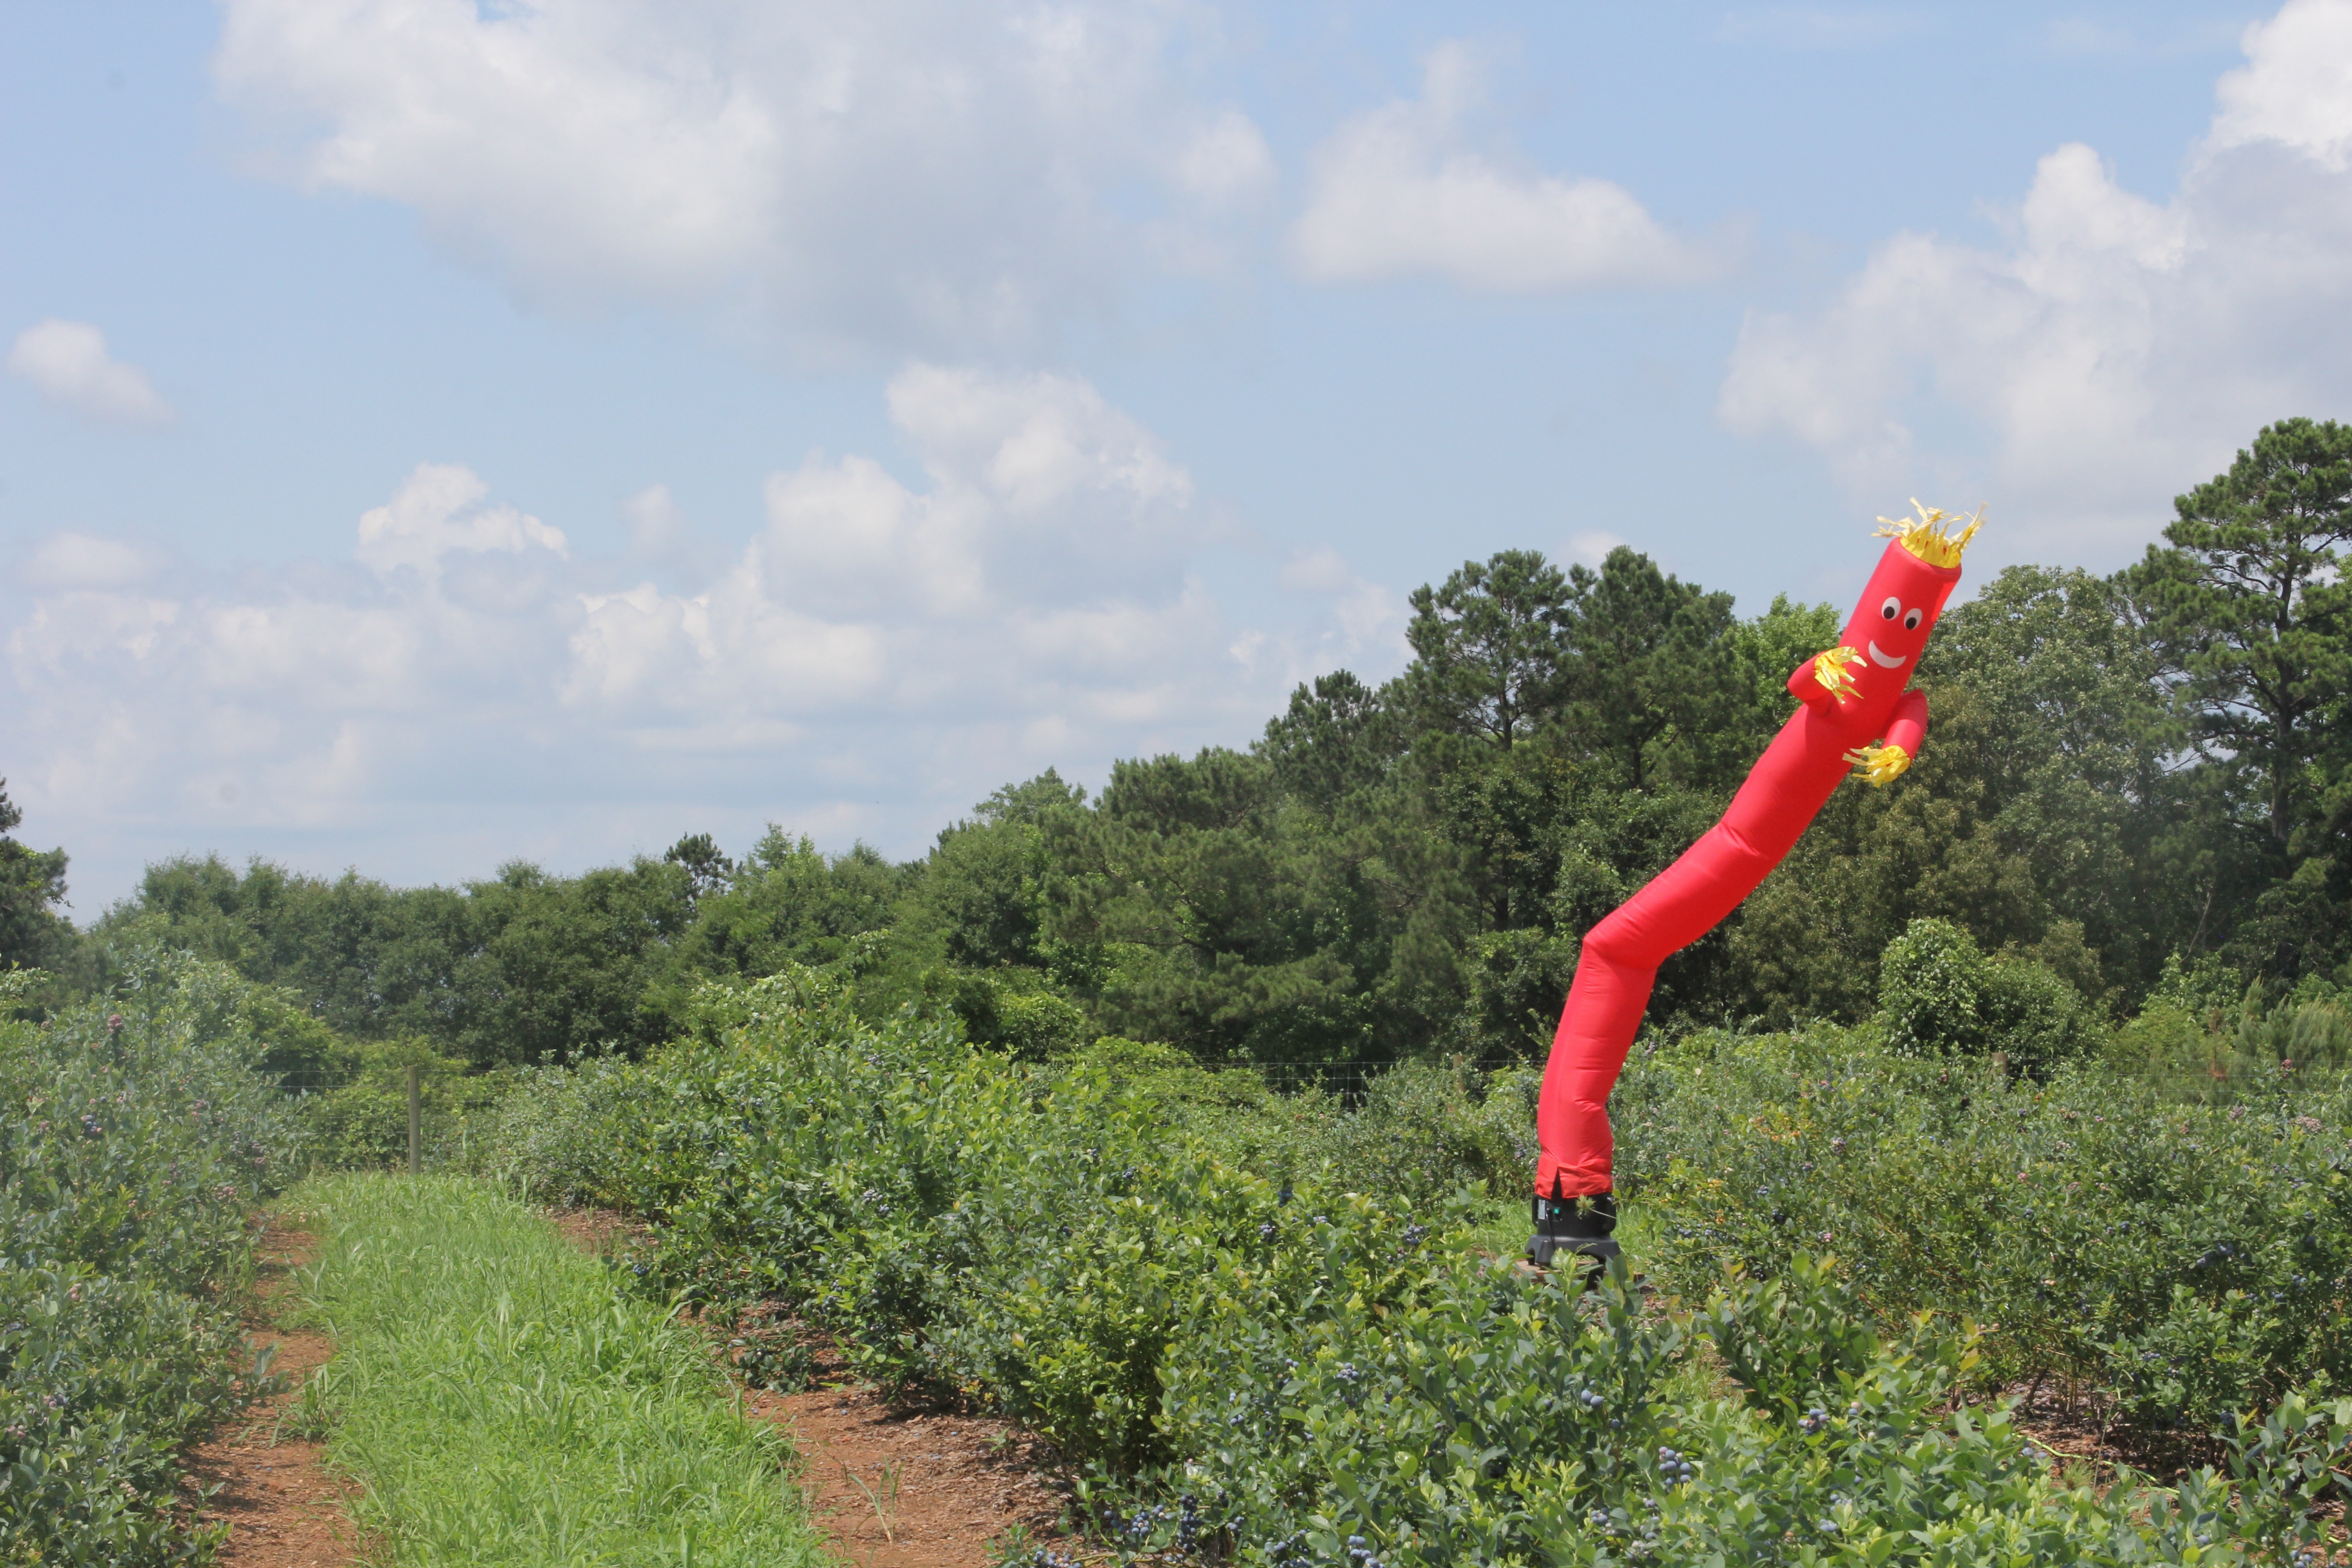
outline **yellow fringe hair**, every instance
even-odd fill
[[[1981,510],[1964,519],[1937,508],[1926,507],[1915,498],[1911,502],[1918,515],[1916,519],[1895,520],[1880,517],[1877,536],[1897,538],[1906,549],[1927,564],[1941,568],[1958,567],[1965,548],[1981,525]]]

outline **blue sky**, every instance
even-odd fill
[[[705,830],[741,846],[767,824],[908,856],[994,785],[1050,765],[1096,784],[1117,756],[1248,741],[1298,679],[1343,665],[1373,679],[1401,668],[1403,595],[1466,559],[1517,545],[1586,560],[1621,539],[1755,611],[1778,593],[1839,599],[1867,572],[1870,520],[1912,497],[1989,510],[1973,573],[2027,560],[2112,569],[2156,537],[2170,503],[2272,418],[2352,413],[2352,0],[2090,6],[1332,5],[383,0],[19,0],[0,17],[0,767],[34,841],[72,853],[75,913],[93,918],[156,857],[194,849],[417,882],[479,876],[516,855],[572,870]]]

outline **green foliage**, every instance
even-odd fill
[[[289,1076],[288,1088],[310,1089],[304,1103],[310,1124],[309,1155],[314,1166],[326,1169],[384,1169],[404,1163],[408,1152],[407,1068],[418,1068],[421,1138],[435,1164],[446,1157],[446,1144],[467,1113],[492,1104],[502,1084],[497,1076],[468,1077],[463,1060],[436,1053],[424,1040],[410,1038],[388,1041],[345,1043],[325,1058],[325,1068],[311,1084]]]
[[[1451,839],[1472,849],[1475,868],[1468,879],[1493,931],[1466,942],[1458,1027],[1467,1046],[1487,1059],[1525,1058],[1548,1047],[1583,934],[1687,847],[1717,816],[1722,802],[1711,794],[1664,785],[1637,793],[1615,787],[1606,768],[1530,745],[1457,767],[1436,790],[1435,806]],[[1712,1013],[1710,987],[1719,981],[1724,943],[1712,938],[1675,957],[1662,970],[1653,1005],[1658,1016]]]
[[[1339,670],[1295,689],[1286,713],[1269,721],[1256,750],[1273,766],[1276,786],[1284,795],[1328,822],[1345,802],[1382,784],[1404,750],[1403,720],[1396,689],[1374,690],[1348,670]]]
[[[2060,1375],[2095,1391],[2117,1418],[2147,1433],[2202,1434],[2299,1388],[2352,1388],[2352,1321],[2340,1283],[2352,1274],[2352,1105],[2341,1082],[2283,1089],[2275,1079],[2253,1103],[2185,1105],[2156,1084],[2089,1062],[2057,1068],[2044,1082],[2011,1079],[1981,1061],[1882,1055],[1860,1034],[1821,1028],[1802,1037],[1698,1041],[1675,1059],[1642,1062],[1629,1071],[1630,1113],[1619,1118],[1619,1184],[1662,1212],[1661,1274],[1695,1290],[1734,1264],[1760,1279],[1784,1276],[1801,1254],[1834,1247],[1859,1297],[1885,1321],[1928,1309],[1989,1324],[1980,1345],[1986,1379],[1997,1384]]]
[[[2211,910],[2198,882],[2212,849],[2188,828],[2195,804],[2178,766],[2178,731],[2158,686],[2161,657],[2118,585],[2076,571],[2022,566],[2005,568],[1966,604],[1947,612],[1921,665],[1921,679],[1937,706],[1933,792],[1964,808],[1945,858],[1919,889],[1919,910],[1964,923],[1989,947],[2035,949],[2068,922],[2095,958],[2092,973],[2061,967],[2087,996],[2143,991],[2168,953],[2195,942]]]
[[[1264,757],[1211,749],[1190,760],[1172,756],[1117,763],[1096,813],[1064,822],[1058,841],[1063,868],[1048,931],[1065,949],[1115,954],[1090,999],[1097,1030],[1177,1043],[1207,1060],[1286,1061],[1379,1058],[1394,1054],[1427,1024],[1415,1005],[1416,911],[1393,907],[1385,884],[1428,852],[1423,835],[1391,822],[1334,824],[1286,805],[1276,791],[1274,765]]]
[[[1884,1343],[1825,1273],[1800,1274],[1767,1289],[1735,1283],[1692,1322],[1643,1312],[1620,1275],[1586,1298],[1559,1282],[1447,1259],[1378,1310],[1360,1292],[1332,1289],[1300,1300],[1251,1280],[1231,1291],[1169,1383],[1168,1413],[1192,1457],[1163,1483],[1184,1489],[1242,1563],[1343,1560],[1352,1548],[1382,1563],[1672,1562],[1975,1563],[2232,1561],[2229,1547],[2203,1555],[2191,1538],[2225,1522],[2126,1485],[2106,1497],[2057,1484],[1999,1409],[1948,1407],[1966,1348],[1928,1333]],[[1740,1369],[1759,1382],[1727,1400],[1695,1375],[1687,1349],[1695,1325],[1738,1347]],[[1122,1545],[1180,1544],[1185,1520],[1172,1510],[1126,1510]],[[1790,1321],[1823,1333],[1848,1354],[1825,1367],[1811,1337],[1783,1331]],[[2183,1498],[2221,1501],[2210,1476],[2190,1476]],[[1810,1395],[1786,1408],[1780,1390]]]
[[[179,1512],[180,1447],[243,1404],[260,1383],[236,1320],[240,1289],[250,1279],[249,1215],[298,1154],[299,1121],[258,1069],[265,1051],[253,1019],[282,1006],[215,965],[145,952],[127,959],[119,996],[59,1009],[43,1023],[0,1022],[0,1561],[139,1564],[206,1560],[217,1535],[187,1527]],[[14,974],[0,994],[12,1001],[26,982]]]
[[[519,1069],[506,1079],[501,1095],[466,1120],[463,1140],[450,1161],[447,1141],[443,1143],[444,1164],[481,1174],[549,1202],[568,1205],[621,1201],[614,1181],[614,1133],[632,1113],[629,1102],[636,1079],[631,1065],[615,1058],[588,1058],[571,1068],[553,1067]]]
[[[1610,552],[1599,571],[1572,567],[1563,631],[1569,653],[1560,729],[1573,745],[1607,764],[1636,794],[1647,788],[1663,769],[1678,774],[1684,783],[1735,777],[1749,764],[1738,720],[1744,693],[1732,648],[1731,595],[1706,592],[1660,572],[1648,558],[1622,544]]]
[[[1916,919],[1885,951],[1880,978],[1881,1016],[1891,1047],[1908,1055],[2002,1053],[2012,1068],[2042,1076],[2058,1064],[2097,1050],[2104,1035],[2100,1021],[2080,994],[2042,963],[2010,954],[1983,955],[1967,931],[1941,920]]]
[[[315,1017],[354,1038],[424,1037],[438,1049],[481,1065],[540,1061],[588,1050],[644,1048],[670,1032],[661,980],[693,919],[695,876],[680,864],[647,859],[559,879],[520,861],[463,889],[395,889],[350,872],[333,883],[299,876],[257,859],[242,876],[215,857],[180,858],[149,867],[138,897],[110,910],[94,933],[102,943],[164,942],[232,963],[249,979],[293,991]]]
[[[1538,1074],[1528,1068],[1508,1068],[1489,1074],[1459,1064],[1406,1063],[1372,1077],[1352,1107],[1316,1091],[1230,1102],[1223,1109],[1185,1118],[1190,1132],[1230,1163],[1283,1180],[1313,1181],[1347,1190],[1368,1192],[1418,1207],[1433,1207],[1475,1184],[1515,1199],[1531,1175],[1534,1159],[1533,1110]]]
[[[2242,1486],[2240,1537],[2271,1551],[2273,1562],[2322,1563],[2334,1545],[2323,1510],[2329,1502],[2340,1509],[2352,1496],[2352,1400],[2314,1401],[2294,1394],[2259,1422],[2238,1415],[2227,1438],[2230,1471]]]
[[[1043,972],[1005,967],[988,971],[938,970],[927,978],[933,994],[943,999],[971,1040],[998,1047],[1023,1059],[1042,1060],[1067,1054],[1084,1042],[1087,1018],[1081,1006],[1056,992]]]
[[[909,880],[906,868],[894,866],[863,845],[837,857],[825,857],[805,835],[793,839],[772,826],[722,889],[700,893],[669,960],[654,962],[662,975],[662,1026],[673,1030],[698,977],[761,976],[789,963],[829,963],[849,958],[863,940],[890,925]],[[643,1043],[655,1044],[665,1035],[648,1035]],[[573,1049],[590,1048],[594,1042],[580,1040]]]
[[[2196,1006],[2178,991],[2158,993],[2137,1016],[2114,1030],[2102,1058],[2162,1099],[2212,1105],[2261,1104],[2315,1081],[2325,1083],[2352,1066],[2352,1020],[2339,994],[2302,997],[2312,988],[2308,982],[2273,1006],[2266,1006],[2258,983],[2231,1005]]]
[[[1537,552],[1504,551],[1485,563],[1466,562],[1439,587],[1416,589],[1407,637],[1418,657],[1403,680],[1405,698],[1419,728],[1433,737],[1454,737],[1507,752],[1549,729],[1611,769],[1624,787],[1643,790],[1661,763],[1677,757],[1685,774],[1721,767],[1715,737],[1736,716],[1746,695],[1732,651],[1730,598],[1666,576],[1646,557],[1622,545],[1610,552],[1598,572],[1579,565],[1563,574]]]
[[[1757,1563],[1944,1564],[2238,1563],[2292,1537],[2295,1489],[2324,1488],[2341,1433],[2292,1400],[2240,1436],[2230,1477],[2192,1469],[2162,1492],[2126,1474],[2110,1489],[2066,1482],[2013,1427],[2005,1405],[1972,1401],[1986,1338],[1922,1319],[1885,1331],[1883,1280],[1784,1246],[1773,1274],[1693,1280],[1691,1310],[1646,1304],[1620,1268],[1592,1289],[1470,1253],[1476,1196],[1403,1184],[1408,1171],[1520,1160],[1480,1131],[1525,1125],[1528,1077],[1431,1068],[1390,1074],[1352,1113],[1318,1096],[1270,1096],[1252,1074],[1210,1073],[1168,1048],[1109,1038],[1057,1065],[1016,1064],[917,1021],[861,1022],[835,978],[805,970],[701,999],[697,1037],[646,1062],[584,1068],[580,1099],[541,1094],[552,1112],[604,1153],[593,1184],[656,1220],[657,1242],[635,1260],[648,1282],[725,1312],[771,1295],[826,1327],[878,1381],[986,1404],[1029,1423],[1079,1468],[1078,1510],[1118,1561],[1207,1558],[1248,1564]],[[1658,1056],[1637,1075],[1645,1117],[1685,1103],[1655,1079],[1716,1068]]]
[[[70,966],[74,954],[73,929],[56,910],[65,898],[68,858],[62,849],[38,852],[9,837],[24,819],[21,810],[7,798],[5,778],[0,778],[0,970],[15,967],[58,969]]]
[[[1716,1297],[1697,1321],[1751,1407],[1792,1425],[1845,1401],[1847,1390],[1868,1373],[1885,1348],[1876,1330],[1826,1260],[1801,1250],[1788,1258],[1785,1274],[1774,1279],[1749,1282],[1734,1271],[1730,1292]],[[1931,1354],[1945,1352],[1948,1343],[1920,1336]]]
[[[1563,629],[1571,592],[1570,579],[1538,552],[1511,550],[1499,552],[1486,563],[1466,562],[1436,588],[1424,585],[1411,595],[1412,619],[1406,633],[1417,658],[1405,680],[1419,725],[1438,733],[1460,736],[1508,749],[1559,706],[1565,694]]]
[[[2352,534],[2352,426],[2293,417],[2264,427],[2225,473],[2176,500],[2178,517],[2126,580],[2149,616],[2191,736],[2232,775],[2279,858],[2295,854],[2295,829],[2308,810],[2314,781],[2306,774],[2324,743],[2322,717],[2345,691],[2352,668],[2345,639],[2352,591],[2337,579],[2337,550]]]
[[[697,1335],[667,1312],[617,1290],[607,1266],[572,1248],[541,1217],[482,1184],[457,1178],[356,1176],[319,1179],[298,1190],[289,1204],[322,1231],[321,1258],[305,1275],[308,1316],[334,1333],[337,1353],[303,1388],[303,1418],[331,1435],[330,1455],[368,1484],[352,1505],[356,1524],[405,1563],[563,1565],[587,1563],[814,1565],[828,1560],[783,1471],[789,1453],[782,1436],[737,1410]]]

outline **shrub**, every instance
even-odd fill
[[[2352,1388],[2352,1311],[2343,1284],[2352,1274],[2352,1103],[2341,1088],[2313,1089],[2252,1105],[2182,1106],[2145,1083],[2086,1063],[2056,1070],[2046,1083],[2011,1080],[1981,1062],[1912,1060],[1876,1050],[1860,1032],[1822,1028],[1800,1037],[1743,1041],[1721,1037],[1670,1070],[1671,1085],[1620,1127],[1620,1182],[1662,1213],[1665,1242],[1654,1263],[1663,1278],[1696,1291],[1730,1264],[1760,1277],[1783,1274],[1803,1252],[1835,1247],[1861,1298],[1885,1321],[1931,1309],[1987,1323],[1980,1375],[1995,1384],[2058,1376],[2081,1381],[2143,1431],[2202,1434],[2301,1387]]]
[[[587,1059],[572,1068],[520,1068],[504,1080],[504,1092],[494,1103],[467,1118],[452,1163],[458,1169],[491,1178],[541,1202],[562,1205],[626,1203],[627,1195],[620,1183],[617,1140],[629,1114],[629,1100],[642,1077],[630,1063],[610,1058]]]
[[[1055,990],[1042,970],[1006,965],[992,970],[933,970],[925,978],[926,989],[939,996],[972,1040],[998,1047],[1024,1060],[1044,1060],[1066,1054],[1079,1047],[1085,1038],[1087,1016],[1083,1008]]]
[[[470,1077],[465,1060],[436,1052],[421,1037],[387,1041],[350,1042],[338,1039],[319,1056],[317,1067],[283,1079],[285,1087],[302,1095],[312,1163],[325,1169],[383,1169],[404,1163],[408,1150],[407,1070],[413,1065],[419,1070],[420,1132],[427,1153],[440,1157],[468,1113],[493,1105],[514,1070]]]
[[[1061,1064],[1019,1064],[910,1017],[877,1027],[855,1020],[824,977],[803,971],[705,1000],[697,1039],[613,1074],[594,1181],[656,1222],[656,1244],[635,1260],[647,1282],[713,1306],[773,1294],[831,1328],[855,1363],[882,1382],[990,1405],[1033,1426],[1078,1468],[1078,1508],[1119,1555],[1201,1553],[1256,1565],[1696,1562],[1971,1563],[2242,1562],[2227,1536],[2271,1541],[2288,1465],[2310,1460],[2309,1423],[2252,1458],[2236,1481],[2191,1471],[2172,1493],[2066,1485],[2011,1427],[2005,1406],[1969,1403],[1990,1339],[1888,1313],[1898,1281],[1882,1269],[1843,1271],[1720,1190],[1741,1160],[1814,1152],[1811,1102],[1765,1104],[1760,1090],[1790,1079],[1791,1041],[1643,1058],[1627,1082],[1647,1116],[1626,1138],[1643,1181],[1683,1222],[1677,1269],[1751,1247],[1774,1275],[1677,1273],[1698,1310],[1656,1310],[1616,1270],[1595,1293],[1469,1251],[1478,1192],[1423,1198],[1402,1189],[1408,1163],[1444,1173],[1519,1159],[1502,1130],[1526,1119],[1528,1080],[1426,1066],[1383,1079],[1352,1112],[1320,1096],[1213,1095],[1223,1079],[1117,1040]],[[1938,1066],[1878,1055],[1838,1099],[1841,1128],[1888,1105],[1910,1119],[1990,1093],[1994,1119],[2029,1094],[1984,1070],[1938,1100],[1914,1083]],[[1917,1161],[1854,1187],[1884,1201]],[[1342,1155],[1392,1190],[1345,1185]],[[1970,1209],[1928,1193],[1919,1202],[1944,1218]],[[1861,1037],[1833,1031],[1811,1047],[1863,1049]]]
[[[184,1528],[176,1513],[179,1447],[248,1397],[257,1382],[236,1320],[239,1288],[250,1279],[249,1217],[259,1196],[282,1178],[299,1149],[299,1120],[257,1068],[268,1050],[255,1026],[289,1010],[285,999],[239,981],[224,966],[145,952],[124,960],[119,995],[59,1010],[44,1023],[0,1022],[0,1561],[145,1563],[207,1556],[215,1535]],[[0,975],[0,999],[22,993],[26,976]]]
[[[2005,1054],[2013,1068],[2039,1074],[2096,1047],[2102,1037],[2095,1011],[2077,990],[2043,963],[2010,954],[1983,955],[1967,931],[1943,920],[1918,919],[1887,947],[1881,965],[1881,1016],[1889,1046],[1899,1052],[1916,1056]]]

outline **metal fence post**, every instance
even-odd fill
[[[421,1113],[420,1067],[412,1063],[406,1069],[408,1127],[408,1172],[413,1177],[421,1172]]]

